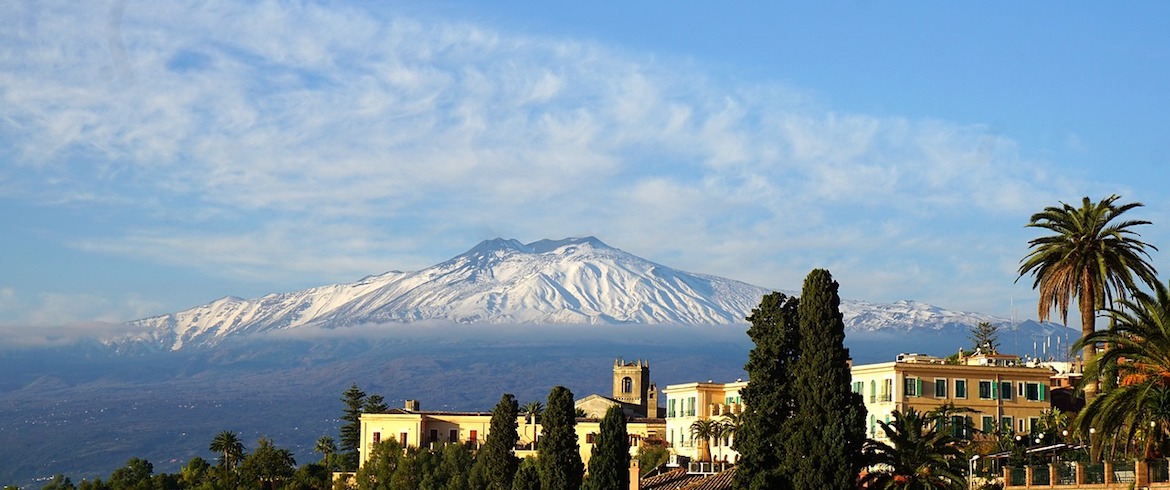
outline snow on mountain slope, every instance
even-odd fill
[[[738,324],[769,290],[733,280],[675,270],[613,248],[592,237],[522,243],[515,240],[496,239],[484,241],[467,252],[435,266],[415,272],[392,272],[362,279],[356,283],[326,286],[247,300],[229,297],[187,310],[131,322],[152,333],[140,339],[159,342],[176,350],[190,344],[212,344],[229,336],[311,325],[334,327],[360,324],[438,319],[464,323],[692,324]]]
[[[247,300],[227,297],[180,312],[131,322],[145,333],[134,339],[177,350],[190,345],[211,345],[232,336],[308,326],[332,328],[363,324],[428,320],[496,324],[633,324],[742,325],[768,289],[733,280],[676,270],[613,248],[592,237],[522,243],[511,239],[490,239],[447,261],[416,272],[392,271],[347,284],[332,285]],[[847,330],[859,332],[885,330],[909,331],[919,329],[965,332],[971,326],[984,321],[1003,326],[1011,325],[1010,320],[974,313],[956,312],[909,300],[887,305],[843,300],[841,308]],[[1062,327],[1047,323],[1041,330]]]

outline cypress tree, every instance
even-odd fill
[[[519,462],[514,453],[514,449],[519,440],[517,420],[519,409],[518,403],[512,394],[504,394],[494,409],[490,422],[490,429],[486,441],[477,453],[472,470],[476,486],[481,485],[488,490],[511,490]]]
[[[542,490],[578,490],[581,486],[584,471],[575,430],[576,420],[576,413],[571,391],[563,386],[556,386],[551,390],[542,419],[542,438],[538,444],[538,465]]]
[[[792,480],[796,489],[850,489],[855,487],[860,467],[862,445],[865,439],[864,424],[865,411],[860,395],[852,392],[848,350],[844,346],[844,325],[839,305],[838,285],[827,270],[815,269],[806,277],[799,302],[799,354],[792,366],[795,407],[788,447],[791,454],[800,454],[799,458],[792,458]]]
[[[791,471],[786,443],[795,404],[791,376],[792,365],[798,356],[799,328],[798,299],[779,292],[773,292],[763,297],[760,304],[747,319],[752,324],[747,332],[754,344],[745,367],[751,383],[740,391],[745,407],[732,446],[739,453],[738,468],[733,481],[734,488],[760,490],[793,488],[790,477]]]
[[[342,418],[343,422],[339,432],[341,460],[343,469],[347,471],[352,471],[357,469],[359,465],[359,451],[361,431],[360,420],[365,401],[366,393],[358,388],[355,382],[348,390],[343,393],[341,400],[345,406]]]
[[[621,407],[615,405],[609,407],[600,425],[589,463],[589,477],[586,481],[586,488],[593,490],[625,489],[629,487],[630,467],[629,440],[627,430],[627,420]]]

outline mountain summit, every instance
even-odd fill
[[[724,278],[680,271],[638,257],[607,245],[593,236],[522,243],[516,240],[498,238],[481,242],[463,254],[429,268],[413,272],[392,271],[347,284],[333,285],[246,300],[229,296],[188,310],[131,322],[149,332],[144,340],[157,341],[175,350],[189,345],[214,344],[230,336],[309,326],[329,328],[374,323],[444,320],[462,323],[581,324],[673,324],[712,325],[742,323],[768,289]]]

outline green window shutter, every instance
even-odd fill
[[[1045,401],[1046,397],[1045,395],[1046,393],[1046,385],[1042,384],[1039,384],[1039,401]]]
[[[998,383],[993,381],[992,383],[991,381],[991,399],[998,399],[998,389],[999,391]]]
[[[923,383],[921,378],[917,378],[916,383],[916,392],[917,396],[922,397],[923,395]]]

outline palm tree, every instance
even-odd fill
[[[714,439],[718,448],[718,461],[722,461],[723,455],[723,448],[727,446],[729,438],[733,432],[732,424],[720,421],[714,421],[712,428],[712,439]]]
[[[741,424],[743,412],[735,413],[728,412],[723,414],[723,420],[722,424],[724,429],[724,437],[727,445],[729,448]]]
[[[314,447],[314,452],[321,453],[323,456],[321,462],[324,465],[328,466],[330,458],[337,450],[337,446],[335,441],[332,437],[323,435],[318,438]]]
[[[710,439],[715,436],[717,422],[710,419],[701,419],[696,421],[690,426],[690,430],[692,439],[698,439],[700,452],[699,457],[700,461],[711,461],[710,446],[709,448]]]
[[[1018,279],[1029,273],[1034,277],[1033,287],[1039,291],[1038,312],[1040,321],[1047,321],[1051,310],[1056,309],[1065,324],[1072,299],[1076,297],[1082,324],[1082,338],[1095,332],[1095,315],[1097,311],[1112,307],[1115,299],[1124,299],[1139,283],[1152,284],[1157,282],[1155,268],[1149,263],[1150,257],[1147,249],[1158,250],[1154,246],[1139,240],[1140,235],[1132,229],[1151,222],[1140,220],[1115,221],[1124,213],[1143,204],[1139,203],[1115,204],[1119,196],[1113,195],[1095,204],[1086,196],[1079,209],[1062,202],[1060,207],[1051,206],[1033,215],[1026,226],[1050,230],[1053,234],[1029,241],[1030,251],[1021,262]],[[1096,353],[1096,344],[1082,343],[1084,361],[1088,362]],[[1097,389],[1095,381],[1086,388],[1086,396],[1091,399]]]
[[[929,419],[910,408],[904,413],[895,410],[889,423],[878,421],[890,444],[871,440],[867,441],[863,456],[869,466],[868,471],[861,479],[859,487],[878,489],[960,489],[965,488],[963,452],[956,446],[956,439],[939,430],[935,424],[929,423]]]
[[[1114,324],[1109,330],[1099,331],[1081,339],[1075,345],[1106,343],[1111,347],[1086,364],[1083,379],[1095,378],[1110,369],[1117,374],[1117,387],[1090,402],[1078,415],[1074,423],[1081,433],[1087,433],[1091,427],[1106,437],[1130,442],[1140,434],[1146,435],[1148,453],[1162,444],[1163,436],[1170,427],[1170,287],[1161,283],[1154,283],[1152,294],[1140,291],[1134,292],[1132,298],[1119,301],[1119,308],[1107,310]]]
[[[536,434],[535,426],[539,423],[539,418],[543,410],[543,405],[540,401],[534,400],[525,404],[520,410],[525,414],[525,424],[533,426],[533,436],[531,439],[531,448],[535,450]]]
[[[224,430],[215,436],[209,447],[211,451],[222,454],[220,465],[229,469],[233,468],[241,461],[244,451],[244,447],[235,432]]]

